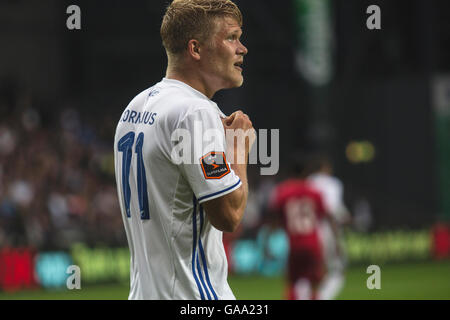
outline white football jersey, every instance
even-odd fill
[[[308,177],[308,182],[322,194],[323,199],[325,207],[329,214],[333,215],[337,222],[341,223],[348,219],[349,215],[348,211],[343,201],[343,186],[341,181],[335,177],[326,174],[320,173],[316,173]]]
[[[344,203],[343,194],[344,191],[342,182],[338,178],[322,173],[317,173],[312,175],[308,178],[308,182],[317,190],[321,193],[324,202],[325,208],[329,214],[333,216],[337,223],[338,230],[337,239],[328,220],[322,220],[319,227],[319,235],[321,239],[323,247],[323,253],[327,267],[328,276],[322,283],[321,288],[327,287],[331,290],[322,290],[322,295],[321,299],[330,299],[339,289],[342,284],[339,277],[335,278],[337,274],[342,273],[346,263],[346,255],[344,241],[341,231],[339,227],[346,222],[350,218],[350,214]],[[336,252],[336,240],[342,243],[340,252]]]
[[[201,204],[206,201],[222,196],[233,191],[241,186],[241,182],[225,158],[226,142],[221,117],[225,117],[216,104],[198,91],[180,81],[164,78],[161,82],[142,92],[131,101],[123,113],[116,129],[114,145],[115,171],[119,201],[129,246],[131,259],[130,290],[129,299],[235,299],[227,281],[227,261],[222,241],[222,232],[212,226]],[[202,134],[209,129],[219,130],[220,134],[213,143],[203,143],[201,148],[182,151],[183,156],[190,155],[194,163],[181,162],[172,157],[180,141],[192,145],[202,139]],[[184,133],[188,132],[192,141],[176,138],[174,131],[180,131]],[[214,158],[226,160],[218,165]]]

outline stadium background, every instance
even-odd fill
[[[297,152],[318,151],[329,153],[334,163],[336,175],[344,182],[346,200],[356,224],[345,232],[350,264],[346,284],[340,299],[450,298],[450,231],[450,59],[450,4],[446,1],[397,1],[317,0],[235,1],[245,15],[243,42],[249,49],[244,68],[245,82],[242,88],[218,93],[214,99],[226,114],[240,108],[250,115],[256,128],[280,129],[280,170],[277,176],[259,176],[259,164],[249,167],[251,196],[241,230],[227,240],[230,258],[230,283],[239,299],[280,299],[283,295],[283,273],[287,248],[283,231],[272,233],[263,225],[264,205],[271,186],[287,176],[287,159]],[[0,1],[0,234],[0,298],[73,298],[126,299],[129,270],[128,251],[117,201],[113,170],[112,144],[115,125],[123,109],[134,95],[161,79],[165,71],[166,60],[159,36],[159,28],[166,1],[45,1]],[[366,289],[366,267],[371,264],[381,265],[383,288],[376,292]],[[67,265],[79,265],[82,273],[82,291],[66,290]],[[381,7],[381,30],[368,30],[366,8],[373,3]],[[81,30],[68,30],[66,9],[71,3],[81,7]]]

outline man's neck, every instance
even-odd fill
[[[210,99],[213,97],[216,91],[209,87],[207,83],[200,77],[198,73],[193,70],[186,68],[182,70],[168,67],[166,74],[166,78],[180,81],[185,83],[196,90],[200,92],[206,96]]]

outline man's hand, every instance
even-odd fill
[[[222,122],[224,127],[227,144],[227,155],[230,156],[229,159],[232,163],[237,163],[242,164],[247,163],[248,155],[256,139],[256,133],[251,121],[246,114],[239,110],[227,117],[222,119]],[[235,158],[237,155],[237,162]],[[241,161],[243,157],[244,161]]]

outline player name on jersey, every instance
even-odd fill
[[[156,115],[158,115],[155,113],[146,111],[142,113],[143,112],[139,112],[132,110],[126,109],[121,118],[122,123],[123,122],[129,122],[135,124],[142,124],[142,123],[146,124],[151,125],[154,123]]]

